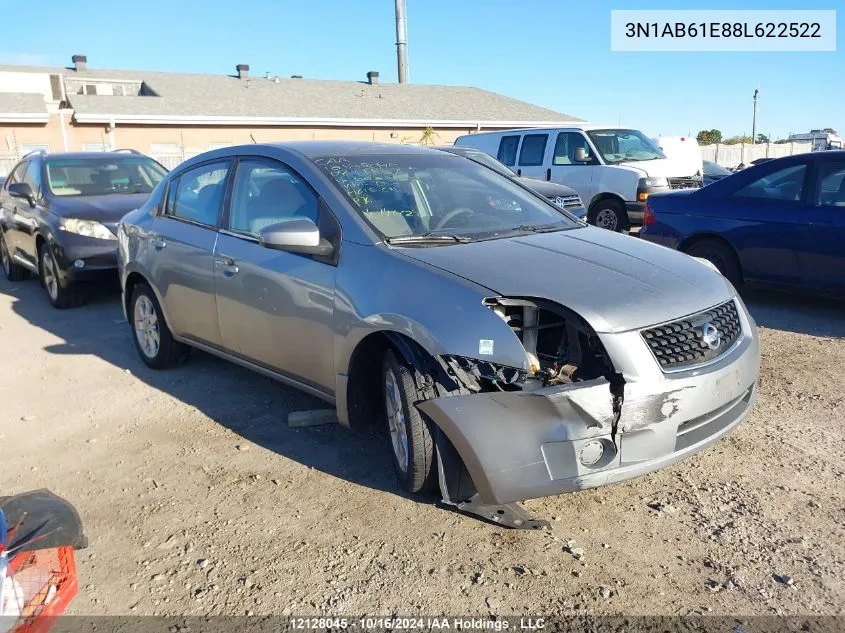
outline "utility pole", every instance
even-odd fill
[[[753,109],[752,132],[752,144],[756,144],[756,128],[757,108],[759,89],[755,89],[753,96]]]
[[[398,79],[399,83],[407,83],[407,41],[406,18],[406,9],[405,0],[395,0],[396,38],[398,73]]]

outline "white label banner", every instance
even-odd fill
[[[611,10],[611,51],[836,51],[836,10]]]

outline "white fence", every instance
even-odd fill
[[[773,143],[759,144],[748,144],[744,143],[728,145],[724,144],[704,145],[700,147],[702,159],[714,162],[725,167],[735,167],[741,163],[748,165],[754,160],[761,158],[774,158],[793,155],[812,151],[812,143],[794,143],[790,142],[778,144]]]

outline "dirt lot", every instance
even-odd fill
[[[845,601],[845,314],[843,304],[755,294],[748,301],[761,329],[763,365],[759,402],[749,420],[716,446],[675,467],[626,484],[528,503],[529,509],[554,522],[549,533],[506,531],[399,493],[389,468],[386,441],[377,433],[352,434],[339,427],[288,429],[285,414],[319,404],[309,397],[204,354],[194,354],[185,366],[161,374],[145,368],[137,357],[115,293],[96,298],[83,308],[61,313],[49,307],[36,282],[0,283],[0,489],[9,494],[45,486],[70,500],[82,514],[91,546],[78,554],[82,588],[70,611],[79,614],[392,614],[508,615],[578,613],[673,614],[842,614]]]

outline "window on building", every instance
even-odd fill
[[[111,145],[107,143],[103,144],[104,143],[82,144],[82,151],[87,152],[102,152],[111,151],[112,149]]]
[[[49,152],[49,144],[21,144],[20,147],[22,155],[37,151]]]
[[[150,152],[155,155],[171,155],[180,153],[180,146],[176,143],[154,143],[150,145]]]

